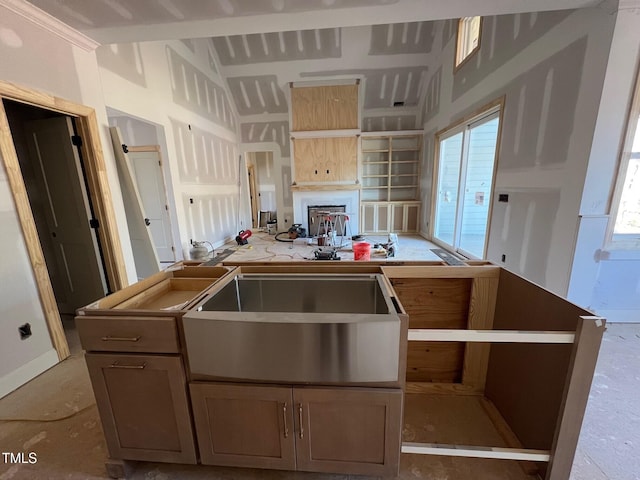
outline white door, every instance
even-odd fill
[[[167,199],[161,164],[160,152],[152,147],[129,147],[128,157],[132,167],[143,208],[150,223],[149,227],[158,258],[161,263],[175,263],[175,257]]]
[[[117,160],[118,173],[123,199],[136,270],[138,279],[142,279],[160,271],[157,254],[153,245],[149,229],[149,225],[138,191],[128,156],[124,151],[120,132],[118,127],[110,127],[110,131],[115,155]]]
[[[59,117],[43,120],[33,121],[25,123],[25,132],[29,153],[42,183],[39,201],[42,205],[54,251],[55,264],[47,267],[56,270],[56,275],[59,279],[55,293],[60,313],[73,314],[77,308],[88,304],[106,295],[106,284],[95,231],[90,226],[91,213],[78,152],[71,139],[74,134],[71,119],[67,117]]]

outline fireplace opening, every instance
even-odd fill
[[[309,236],[320,236],[328,233],[326,228],[326,223],[323,218],[332,213],[346,213],[346,205],[313,205],[307,207],[309,231],[308,232]],[[343,236],[346,234],[346,226],[344,222],[340,222],[340,224],[336,226],[336,235]]]

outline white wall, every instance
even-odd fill
[[[610,196],[617,179],[619,149],[625,134],[627,113],[632,99],[640,56],[640,10],[627,9],[617,12],[615,28],[598,115],[580,207],[580,220],[576,250],[568,295],[569,299],[594,311],[612,321],[640,321],[640,251],[617,249],[609,244],[607,234],[610,214],[613,213]]]
[[[211,44],[205,39],[186,41],[152,42],[98,47],[97,55],[105,102],[108,107],[145,121],[159,125],[164,132],[180,241],[186,259],[191,240],[208,241],[217,247],[235,235],[238,230],[249,227],[246,202],[239,194],[239,171],[246,171],[239,164],[236,114],[229,100],[211,53]]]
[[[454,75],[453,70],[455,31],[444,21],[440,38],[443,48],[429,66],[437,80],[435,91],[428,89],[424,112],[427,152],[427,172],[431,171],[433,159],[433,133],[504,95],[505,106],[487,258],[561,295],[567,293],[577,230],[580,199],[600,97],[614,21],[611,8],[604,4],[600,7],[573,11],[510,15],[484,18],[480,51]],[[509,194],[509,203],[496,202],[499,193]],[[425,178],[425,201],[430,193],[430,178]],[[426,217],[421,226],[426,231]],[[501,263],[503,253],[507,261]]]
[[[57,362],[57,356],[53,350],[43,314],[27,253],[3,165],[0,169],[0,250],[2,254],[2,268],[0,277],[3,287],[0,291],[0,397],[29,380]],[[71,45],[57,36],[36,26],[10,11],[0,6],[0,79],[20,85],[52,94],[94,108],[99,122],[102,142],[106,146],[107,119],[101,92],[95,56]],[[108,176],[129,278],[135,280],[135,271],[113,156],[104,151]],[[21,342],[18,333],[17,326],[27,322],[32,325],[33,336]]]

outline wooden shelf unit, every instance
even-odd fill
[[[361,139],[361,181],[362,185],[361,206],[361,231],[366,234],[395,232],[400,233],[414,233],[419,231],[419,223],[420,203],[419,190],[422,137],[422,132],[381,132],[380,135],[363,135]]]
[[[363,192],[362,201],[390,202],[395,201],[414,201],[419,200],[419,187],[422,132],[417,132],[413,134],[394,135],[392,131],[378,136],[363,136],[361,140],[362,162],[362,180],[363,190],[379,190],[370,194]],[[395,189],[405,189],[404,193]]]

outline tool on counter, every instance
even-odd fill
[[[252,236],[252,231],[248,229],[246,230],[241,230],[235,238],[236,241],[239,246],[248,244],[248,238]]]

